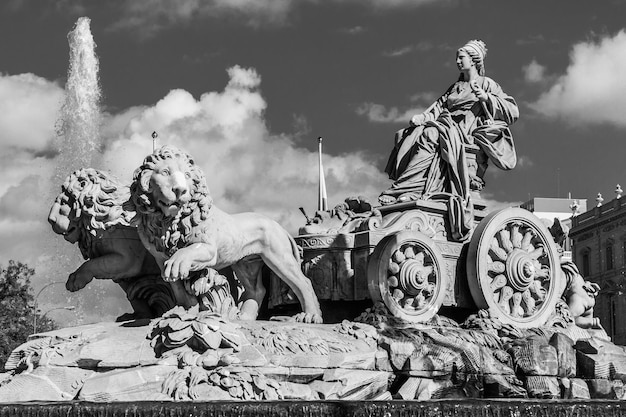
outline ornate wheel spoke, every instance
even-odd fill
[[[498,240],[501,248],[505,250],[507,254],[510,254],[513,250],[513,244],[511,240],[511,236],[510,231],[506,229],[502,229],[498,234],[499,239]]]
[[[498,261],[506,262],[508,256],[505,250],[502,249],[497,239],[493,238],[491,241],[491,247],[490,245],[491,252],[495,257]]]
[[[529,212],[520,208],[510,208],[491,213],[477,226],[469,246],[467,264],[469,285],[474,299],[480,308],[489,308],[502,322],[525,327],[541,326],[552,312],[560,294],[557,294],[557,280],[551,275],[558,270],[558,255],[555,244],[549,232],[541,221]]]
[[[515,223],[512,227],[511,234],[511,241],[512,243],[514,248],[518,248],[518,249],[522,247],[522,243],[523,237],[519,229],[520,229],[520,225]]]
[[[540,265],[538,269],[537,267],[537,277],[540,278],[549,279],[551,276],[551,272],[549,267],[545,265]]]
[[[529,253],[529,256],[534,259],[538,259],[543,256],[544,256],[544,250],[543,246],[540,246],[538,247]]]
[[[507,283],[507,279],[505,275],[499,274],[493,280],[491,284],[491,288],[493,292],[494,292],[499,289],[504,287]]]
[[[375,248],[368,265],[368,283],[371,297],[375,301],[382,301],[393,315],[415,322],[428,320],[437,312],[443,301],[447,287],[447,276],[444,270],[443,257],[432,240],[421,233],[416,231],[405,231],[385,237]]]
[[[521,250],[528,251],[530,248],[530,244],[534,235],[531,231],[526,231],[522,240],[520,247]]]
[[[420,252],[414,255],[416,262],[421,265],[424,265],[424,252]],[[410,247],[406,249],[412,251],[414,250],[412,249],[414,248]]]
[[[510,313],[510,300],[514,292],[512,288],[507,286],[504,286],[500,292],[500,296],[499,303],[502,309],[508,313]]]
[[[530,290],[527,290],[522,293],[522,303],[524,310],[525,315],[528,315],[534,312],[536,303],[534,299],[531,294]]]
[[[495,262],[490,262],[487,267],[489,272],[492,272],[498,274],[503,273],[505,270],[505,264],[502,262],[497,261]]]
[[[525,314],[524,313],[521,306],[522,298],[522,293],[518,292],[515,292],[512,297],[512,305],[511,314],[515,316],[521,317]]]
[[[535,281],[529,288],[530,291],[536,301],[543,301],[545,298],[546,292],[542,285],[540,281]]]

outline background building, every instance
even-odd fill
[[[557,198],[550,198],[536,197],[520,205],[520,207],[532,212],[541,219],[545,219],[551,225],[557,217],[567,229],[571,228],[573,215],[587,211],[587,199]],[[563,245],[564,252],[563,257],[567,259],[572,259],[571,248],[571,238],[568,236]]]
[[[602,325],[614,342],[618,344],[626,344],[626,320],[622,319],[626,313],[626,299],[622,296],[625,291],[626,251],[626,198],[621,198],[621,187],[616,188],[616,197],[605,204],[600,194],[595,207],[572,218],[571,228],[569,234],[573,259],[585,279],[599,284],[601,289],[596,301],[594,315],[600,319]]]

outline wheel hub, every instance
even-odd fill
[[[426,270],[425,272],[423,263],[417,261],[413,259],[410,259],[404,262],[400,270],[399,281],[401,287],[405,293],[414,296],[420,293],[428,284],[428,275]]]
[[[522,250],[516,249],[509,254],[506,264],[506,270],[510,285],[514,290],[522,292],[529,288],[536,276],[537,272],[534,260],[529,254]]]

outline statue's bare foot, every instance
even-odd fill
[[[413,192],[408,192],[399,196],[397,200],[399,202],[417,201],[420,197],[420,194]]]
[[[378,201],[383,205],[389,205],[395,203],[397,199],[393,196],[384,194],[382,194],[378,197]]]
[[[297,314],[293,317],[296,322],[309,323],[314,323],[318,324],[323,323],[323,319],[322,319],[321,315],[320,315],[316,313],[308,313],[302,312]]]

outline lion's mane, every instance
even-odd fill
[[[103,233],[109,228],[117,225],[130,226],[130,221],[134,214],[126,211],[124,205],[129,199],[129,188],[114,177],[105,172],[90,168],[78,170],[69,175],[63,184],[61,193],[68,197],[68,203],[72,208],[70,216],[70,222],[78,224],[80,233],[78,243],[82,254],[86,259],[92,257],[92,244],[94,239],[102,237]]]
[[[132,183],[130,188],[131,200],[137,213],[133,222],[141,228],[150,243],[154,245],[157,251],[164,253],[170,256],[179,249],[190,243],[203,241],[202,232],[196,227],[207,219],[212,202],[204,175],[200,169],[189,155],[173,147],[164,146],[147,156],[140,167],[135,170]],[[182,159],[190,169],[193,185],[190,191],[191,197],[190,201],[184,205],[175,217],[166,217],[157,207],[154,201],[150,184],[151,176],[157,166],[168,159]]]

